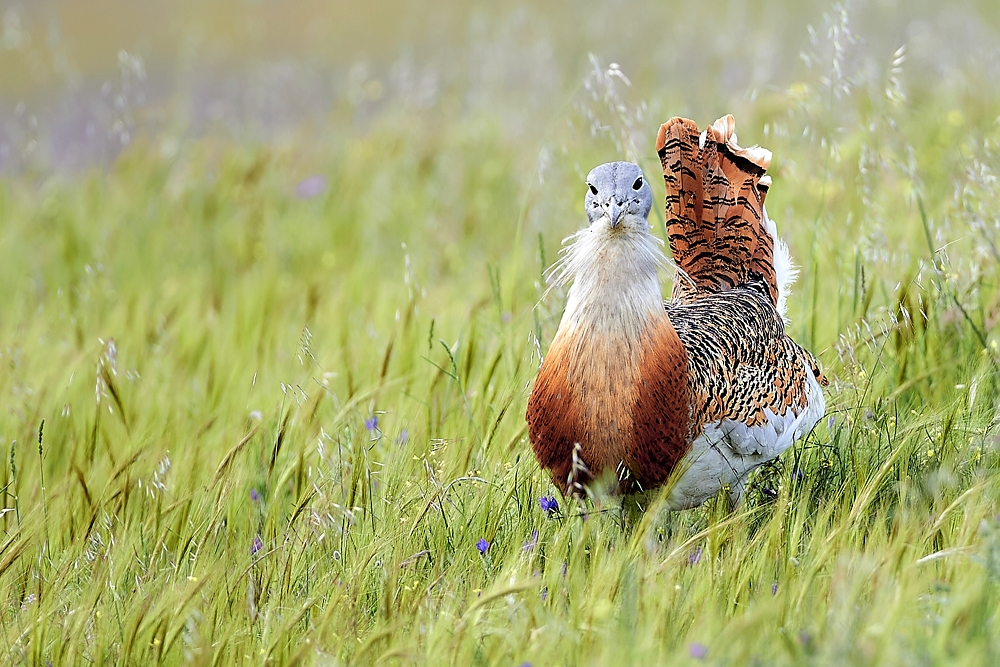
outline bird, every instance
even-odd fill
[[[772,179],[766,173],[772,153],[758,146],[740,148],[732,115],[726,115],[701,132],[692,120],[676,117],[661,125],[655,142],[665,182],[665,218],[674,274],[670,297],[664,300],[659,275],[670,263],[648,220],[654,195],[639,165],[625,161],[599,165],[587,175],[584,204],[589,224],[565,240],[561,255],[548,274],[552,285],[569,286],[560,325],[542,361],[527,404],[528,437],[537,459],[563,494],[579,497],[603,484],[612,494],[640,494],[667,485],[667,507],[678,510],[696,507],[727,489],[733,508],[741,504],[749,475],[807,435],[824,414],[826,378],[814,356],[786,333],[788,291],[798,272],[763,205]]]

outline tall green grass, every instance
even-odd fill
[[[567,119],[579,129],[603,118],[623,153],[632,139],[644,168],[655,175],[654,119],[622,112],[626,91],[603,68],[550,125],[543,161],[500,118],[454,114],[445,123],[389,113],[360,136],[305,136],[281,146],[194,140],[168,156],[154,139],[138,140],[109,169],[70,176],[14,176],[0,185],[0,427],[5,455],[0,471],[0,650],[10,664],[846,664],[995,664],[1000,652],[997,601],[1000,590],[1000,417],[996,171],[1000,168],[994,100],[892,95],[893,60],[879,79],[814,77],[789,90],[763,95],[738,122],[743,144],[760,142],[775,152],[769,208],[803,270],[791,304],[791,333],[817,352],[830,378],[828,415],[809,437],[753,478],[746,503],[734,512],[716,500],[697,510],[668,514],[659,500],[632,521],[609,499],[543,511],[538,500],[555,492],[530,453],[523,416],[530,384],[558,322],[563,294],[545,292],[542,272],[583,217],[578,170],[608,157],[603,135],[562,144]],[[315,198],[297,199],[295,185],[311,173],[323,173],[329,187]]]

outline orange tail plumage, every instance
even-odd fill
[[[681,301],[691,301],[704,295],[724,291],[746,283],[757,276],[766,285],[772,301],[777,307],[779,292],[774,259],[775,236],[769,228],[762,205],[771,179],[764,175],[771,158],[771,152],[756,146],[744,149],[737,146],[734,116],[726,115],[701,134],[693,121],[676,117],[662,125],[658,133],[656,147],[663,168],[666,191],[666,222],[670,246],[678,272],[673,288],[673,297]]]

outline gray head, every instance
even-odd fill
[[[637,229],[648,232],[648,217],[652,204],[652,192],[640,168],[635,164],[627,162],[612,162],[597,166],[591,171],[586,180],[588,188],[585,200],[586,211],[591,224],[606,217],[610,228]]]

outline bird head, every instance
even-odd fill
[[[652,204],[652,192],[639,166],[628,162],[612,162],[597,166],[588,175],[586,181],[588,189],[585,199],[585,208],[591,224],[604,220],[610,230],[635,231],[649,232],[648,217]]]

